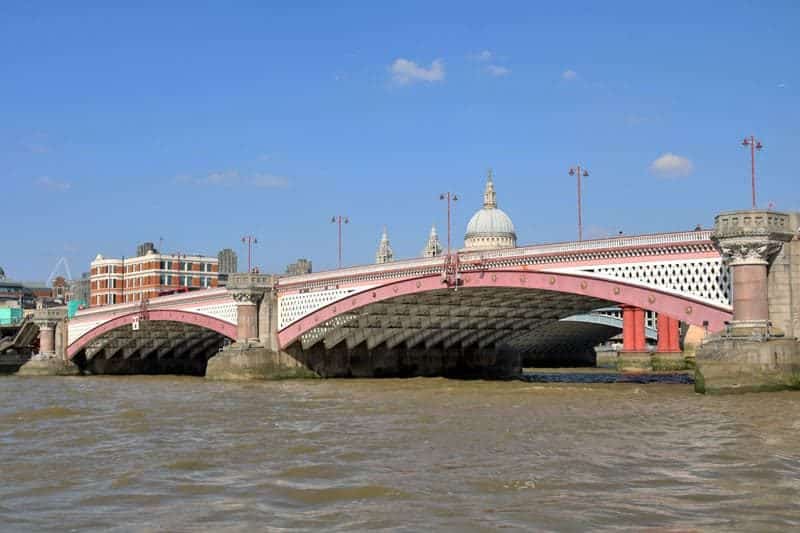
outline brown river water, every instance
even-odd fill
[[[426,378],[403,380],[320,380],[239,384],[207,382],[201,378],[137,377],[32,378],[0,377],[0,531],[217,531],[304,530],[485,531],[497,529],[549,531],[620,530],[681,531],[787,531],[800,529],[800,391],[710,398],[694,394],[689,384],[583,384],[459,381]]]

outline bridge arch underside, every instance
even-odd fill
[[[414,375],[493,378],[514,375],[524,366],[586,366],[595,364],[594,346],[618,334],[620,329],[603,324],[560,320],[610,305],[609,301],[589,296],[544,290],[496,287],[465,287],[458,290],[443,289],[395,297],[345,312],[304,333],[284,349],[323,376],[410,376]]]
[[[135,331],[129,323],[104,332],[85,343],[72,354],[72,359],[79,367],[93,374],[169,374],[204,375],[208,359],[215,355],[226,342],[227,336],[220,332],[195,324],[166,320],[144,320],[139,322],[139,329]]]

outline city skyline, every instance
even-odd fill
[[[351,221],[344,229],[344,265],[372,263],[384,225],[388,228],[395,259],[418,257],[433,223],[444,237],[447,217],[438,195],[445,190],[458,193],[453,225],[453,246],[461,248],[468,218],[480,207],[486,167],[494,168],[499,206],[513,218],[520,245],[576,239],[575,182],[567,175],[570,166],[585,165],[593,172],[583,184],[584,238],[710,226],[718,209],[750,206],[750,152],[739,145],[744,136],[755,135],[766,147],[757,157],[758,205],[787,211],[800,209],[800,199],[790,160],[798,140],[797,73],[789,68],[797,42],[793,26],[799,8],[788,2],[768,11],[734,1],[723,11],[679,2],[656,20],[650,10],[631,2],[604,8],[585,3],[556,11],[519,5],[487,11],[441,5],[431,8],[423,23],[403,9],[360,7],[270,10],[261,6],[195,9],[183,25],[184,9],[151,7],[130,14],[49,6],[3,8],[9,26],[0,41],[14,51],[0,95],[14,104],[0,126],[3,189],[13,201],[6,210],[12,221],[0,265],[15,279],[45,279],[60,256],[67,256],[76,277],[98,253],[113,257],[125,256],[137,242],[163,240],[164,252],[215,254],[225,247],[247,256],[239,238],[246,233],[258,236],[253,262],[264,271],[279,272],[298,257],[309,257],[321,271],[337,266],[337,240],[330,213],[345,212]]]

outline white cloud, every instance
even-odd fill
[[[240,177],[238,171],[232,170],[225,171],[222,171],[209,173],[208,175],[197,180],[198,183],[210,185],[234,185],[240,183]]]
[[[54,180],[47,176],[44,176],[37,179],[36,182],[37,185],[46,189],[54,191],[63,192],[69,190],[71,187],[71,183],[67,182]]]
[[[693,163],[687,158],[671,153],[665,153],[652,162],[649,167],[651,173],[665,177],[684,177],[690,175],[693,170]]]
[[[578,79],[578,75],[576,71],[569,69],[564,71],[561,75],[562,80],[569,81],[573,81]]]
[[[444,65],[441,59],[434,60],[429,68],[417,65],[415,62],[402,58],[398,58],[392,64],[390,68],[392,75],[392,80],[399,85],[406,85],[417,82],[432,82],[443,81],[445,77]]]
[[[288,186],[289,182],[287,178],[264,173],[243,174],[236,170],[227,170],[225,171],[212,172],[204,176],[195,178],[190,176],[182,175],[177,177],[175,181],[179,183],[188,183],[206,186],[224,186],[228,187],[239,186],[250,186],[260,188],[284,188]]]
[[[494,56],[492,52],[488,50],[484,50],[477,53],[471,57],[476,61],[483,62],[487,62],[491,60]]]
[[[509,68],[497,65],[487,65],[486,70],[491,76],[498,77],[503,77],[508,75],[512,72]]]
[[[249,177],[248,184],[259,188],[284,188],[288,186],[288,181],[285,177],[269,175],[270,174],[256,174]]]

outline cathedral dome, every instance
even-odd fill
[[[503,211],[497,207],[496,194],[493,183],[492,173],[489,171],[485,190],[483,207],[473,215],[468,224],[465,236],[465,250],[480,250],[516,247],[516,233],[510,217]]]

